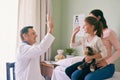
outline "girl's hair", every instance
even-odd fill
[[[85,18],[85,21],[91,25],[94,25],[94,30],[96,34],[98,37],[102,37],[103,33],[102,32],[102,26],[100,22],[101,21],[99,21],[95,18],[91,16],[89,16]]]
[[[98,9],[95,9],[91,11],[90,14],[92,14],[97,17],[100,16],[100,20],[99,20],[102,24],[103,25],[103,29],[108,28],[107,24],[106,19],[105,19],[102,11]]]

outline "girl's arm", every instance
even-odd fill
[[[76,34],[80,31],[80,27],[76,27],[73,32],[71,38],[71,43],[75,43],[75,38]]]
[[[76,27],[73,32],[71,38],[70,42],[70,46],[71,48],[75,48],[81,44],[80,40],[77,42],[75,42],[75,38],[77,33],[80,31],[80,27]]]

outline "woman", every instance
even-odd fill
[[[91,56],[86,56],[85,58],[85,62],[89,62],[94,59],[96,59],[98,61],[101,59],[106,57],[107,53],[106,54],[106,49],[102,42],[101,38],[102,36],[102,28],[99,21],[95,18],[90,16],[85,18],[85,23],[84,28],[85,32],[89,35],[88,36],[84,38],[84,36],[81,41],[80,39],[77,43],[75,40],[76,34],[79,32],[80,28],[80,27],[75,28],[75,30],[73,32],[71,39],[71,46],[72,48],[76,48],[77,46],[82,45],[84,49],[87,45],[88,46],[94,49],[95,53],[95,55]],[[78,65],[82,64],[84,62],[82,61],[77,63],[76,63],[68,67],[65,71],[67,75],[72,79],[70,80],[84,80],[84,78],[87,74],[91,72],[90,69],[90,65],[88,68],[81,70],[79,70],[77,69]]]

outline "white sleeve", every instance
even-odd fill
[[[70,47],[74,49],[79,46],[83,44],[84,44],[84,42],[86,38],[85,37],[81,37],[79,41],[77,41],[74,43],[70,43]]]
[[[74,49],[80,45],[80,42],[75,42],[77,43],[70,43],[70,48],[73,48]]]
[[[51,45],[53,42],[55,38],[49,33],[48,33],[38,45],[34,45],[34,46],[27,45],[23,47],[21,45],[21,49],[20,53],[22,53],[22,57],[30,58],[34,58],[34,57],[42,55],[44,53],[46,52],[44,51],[48,51],[47,50]]]

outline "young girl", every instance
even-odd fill
[[[73,48],[76,48],[77,46],[82,45],[84,49],[86,46],[92,47],[90,48],[93,48],[96,53],[95,55],[91,56],[87,56],[85,57],[85,61],[88,62],[94,59],[98,60],[97,61],[101,60],[101,59],[106,57],[107,56],[106,51],[106,49],[102,42],[101,38],[102,36],[102,27],[100,23],[96,18],[90,16],[85,18],[85,23],[84,28],[85,32],[89,35],[87,37],[83,37],[82,39],[77,42],[75,40],[76,34],[80,31],[80,27],[76,27],[73,32],[71,39],[71,44],[69,45]],[[66,69],[65,71],[67,75],[72,79],[70,80],[84,80],[84,79],[87,74],[91,72],[89,68],[84,70],[79,70],[77,69],[78,65],[79,65],[83,63],[82,61],[77,63],[76,63],[72,65],[67,68]]]

